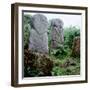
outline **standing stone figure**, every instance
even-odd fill
[[[32,25],[31,24],[32,28],[30,32],[30,36],[29,41],[30,41],[29,45],[29,49],[37,52],[44,53],[48,53],[48,38],[47,34],[48,28],[48,23],[47,19],[44,15],[40,14],[36,14],[32,16],[32,23],[31,21]]]
[[[55,48],[54,49],[58,47],[59,45],[63,44],[64,40],[63,26],[63,24],[62,20],[58,19],[52,19],[51,22],[51,48]]]
[[[73,57],[78,56],[80,57],[80,37],[78,36],[74,38],[72,48],[72,56],[75,56]]]

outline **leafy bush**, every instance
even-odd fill
[[[50,54],[59,59],[61,58],[61,59],[65,57],[67,54],[67,50],[63,47],[65,46],[60,45],[57,49],[51,49],[51,50]]]
[[[60,67],[54,67],[52,71],[52,76],[54,76],[65,75],[65,69],[61,69]]]
[[[71,49],[72,48],[73,40],[76,36],[80,36],[80,29],[74,26],[72,27],[71,25],[70,27],[64,28],[64,45],[65,45]]]
[[[28,48],[29,39],[31,26],[30,25],[30,18],[31,20],[30,15],[24,15],[24,48]]]
[[[79,75],[80,73],[80,63],[78,61],[79,57],[78,59],[69,57],[69,62],[67,58],[60,62],[57,62],[57,65],[55,61],[55,63],[52,71],[52,76],[56,76],[67,75]]]
[[[53,67],[53,62],[49,56],[47,55],[36,52],[30,51],[32,50],[25,49],[24,52],[24,75],[25,77],[29,77],[33,76],[31,77],[40,76],[51,76],[51,72]]]
[[[24,24],[30,24],[31,22],[31,15],[24,15]]]

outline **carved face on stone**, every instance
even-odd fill
[[[52,30],[57,30],[62,31],[63,29],[63,24],[62,20],[58,19],[53,19],[52,21],[51,19],[51,24]]]
[[[48,28],[48,24],[47,19],[44,15],[40,14],[36,14],[32,16],[32,23],[31,21],[32,27],[30,31],[30,35],[29,42],[30,40],[29,48],[30,50],[41,53],[48,53],[48,38],[47,34]]]
[[[42,34],[46,32],[47,32],[48,24],[47,18],[43,15],[41,14],[35,14],[32,18],[32,25],[35,30],[40,34]]]
[[[53,48],[57,48],[59,44],[63,44],[64,40],[63,26],[63,24],[62,20],[58,19],[52,19],[51,22],[51,47]]]

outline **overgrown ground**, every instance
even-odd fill
[[[42,69],[44,69],[44,72],[45,70],[47,71],[48,70],[48,68],[51,68],[49,69],[50,70],[50,73],[49,74],[46,74],[46,76],[49,75],[49,76],[61,76],[61,75],[79,75],[80,74],[80,54],[72,54],[73,41],[75,37],[80,36],[80,30],[79,27],[76,26],[69,26],[64,28],[64,44],[63,45],[59,45],[57,49],[52,49],[50,48],[50,43],[51,41],[50,41],[50,32],[51,30],[50,30],[50,26],[48,30],[48,38],[49,38],[48,43],[49,43],[48,47],[49,46],[49,53],[48,56],[45,55],[41,55],[41,58],[39,60],[41,60],[40,62],[39,61],[37,61],[39,56],[40,56],[40,54],[38,54],[37,58],[35,58],[35,56],[34,55],[36,55],[36,54],[33,54],[34,57],[34,59],[32,59],[33,62],[33,64],[34,62],[37,63],[37,64],[34,64],[34,67],[33,66],[31,67],[31,66],[25,66],[25,63],[24,63],[24,75],[25,77],[33,76],[34,77],[34,76],[45,76],[45,74],[43,74],[41,75],[40,73],[41,73]],[[24,17],[24,50],[28,50],[28,44],[29,44],[30,29],[32,28],[30,27],[30,16],[26,16]],[[24,55],[24,58],[27,58],[29,61],[30,63],[31,57],[29,58],[30,55],[28,53],[26,55]],[[37,65],[39,63],[43,64],[43,66],[42,65]],[[41,60],[42,58],[44,56],[43,60]],[[53,62],[53,64],[49,64]],[[37,65],[36,67],[35,65]],[[47,66],[49,67],[47,68]],[[29,64],[32,65],[32,64]],[[44,58],[46,58],[44,59]],[[36,60],[36,62],[35,61]],[[44,61],[42,62],[42,61]],[[80,52],[79,53],[80,53]],[[31,55],[32,56],[32,55]],[[25,59],[26,60],[26,59]],[[30,60],[29,60],[30,59]],[[37,59],[37,60],[36,59]],[[49,61],[49,62],[48,62]],[[32,62],[31,63],[32,63]],[[48,66],[49,65],[49,66]],[[39,68],[38,68],[39,67]],[[45,67],[46,67],[46,68]],[[47,70],[46,69],[47,69]],[[41,71],[40,70],[41,70]],[[46,73],[46,72],[45,73]]]
[[[72,27],[71,25],[70,27],[64,28],[64,44],[60,46],[56,49],[50,50],[49,56],[51,57],[54,63],[53,70],[52,71],[52,75],[56,76],[61,75],[79,75],[80,73],[80,54],[78,55],[79,54],[76,55],[71,52],[73,52],[72,48],[73,44],[73,41],[75,37],[80,36],[80,32],[79,28],[78,28],[74,26]]]

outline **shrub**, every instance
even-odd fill
[[[52,71],[52,76],[56,76],[67,75],[66,69],[65,68],[55,67],[54,67]]]
[[[28,48],[29,39],[31,26],[30,25],[31,18],[30,17],[32,16],[28,15],[24,15],[24,48]]]
[[[65,45],[71,49],[72,48],[73,40],[76,36],[80,36],[80,29],[74,26],[72,27],[73,26],[65,28],[64,29],[64,45]]]
[[[51,72],[53,67],[53,62],[48,55],[40,54],[41,53],[30,51],[32,50],[25,49],[24,52],[24,75],[25,77],[29,77],[33,76],[31,77],[40,76],[51,76]]]
[[[52,55],[58,59],[63,59],[67,54],[67,50],[63,47],[65,46],[60,45],[62,46],[60,46],[56,49],[52,49],[50,53],[52,54],[50,55]]]

